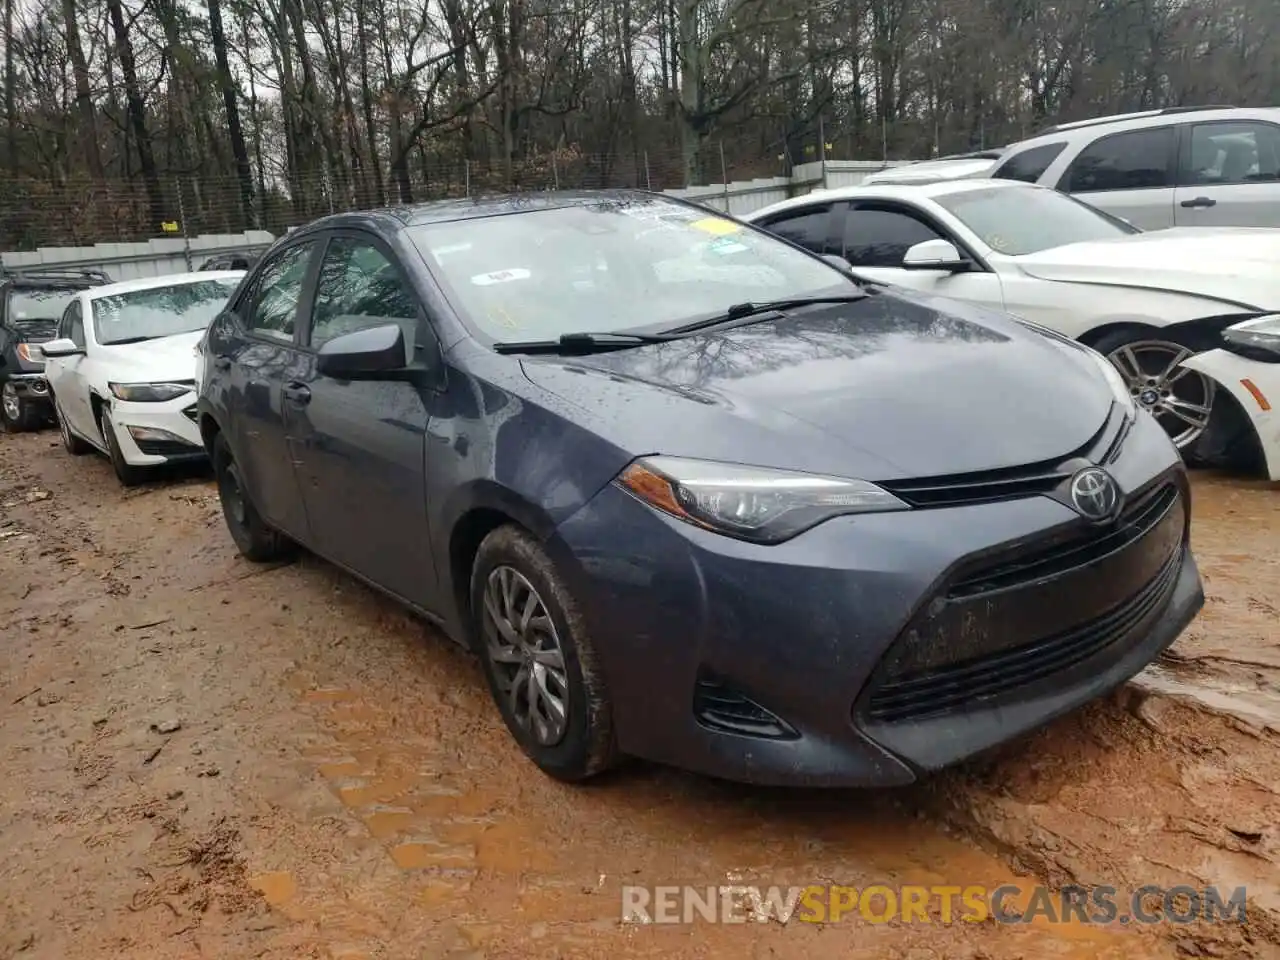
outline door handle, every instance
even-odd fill
[[[1216,205],[1216,200],[1209,197],[1202,196],[1197,198],[1182,201],[1180,205],[1184,208],[1208,208]]]
[[[213,364],[216,369],[223,371],[229,370],[231,366],[231,361],[230,357],[223,355],[216,355],[213,360]]]
[[[293,382],[286,384],[283,388],[283,394],[286,399],[300,406],[306,405],[311,398],[311,392],[305,384],[297,382]]]

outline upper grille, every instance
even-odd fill
[[[927,478],[916,478],[881,482],[881,486],[914,508],[950,507],[994,502],[1049,493],[1067,480],[1086,462],[1101,464],[1113,462],[1118,456],[1131,422],[1118,408],[1113,408],[1112,414],[1097,433],[1079,449],[1055,460],[995,470]]]
[[[1047,541],[1018,546],[957,569],[929,604],[925,604],[886,654],[870,682],[865,714],[873,721],[890,722],[961,710],[975,701],[1000,696],[1095,655],[1126,636],[1166,599],[1180,569],[1186,532],[1186,516],[1178,485],[1163,482],[1134,498],[1116,523],[1100,529],[1077,525]]]

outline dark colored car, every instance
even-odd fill
[[[630,754],[747,782],[825,785],[900,784],[1020,734],[1122,683],[1172,642],[1204,603],[1189,543],[1190,499],[1185,471],[1164,431],[1131,398],[1106,360],[1069,340],[970,305],[855,281],[848,272],[764,232],[665,196],[612,191],[461,201],[330,217],[293,232],[273,246],[209,329],[198,413],[232,537],[247,558],[266,561],[298,542],[432,619],[480,656],[496,702],[516,741],[545,772],[579,780]]]
[[[233,253],[212,256],[200,266],[199,271],[215,271],[248,270],[258,261],[258,255],[249,253]]]
[[[44,359],[37,345],[55,338],[58,321],[76,293],[89,287],[107,284],[112,281],[103,271],[95,269],[40,268],[35,270],[0,274],[0,424],[11,433],[32,430],[53,420],[53,407],[44,373]]]

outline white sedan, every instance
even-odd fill
[[[1280,401],[1274,318],[1242,338],[1243,325],[1280,310],[1280,230],[1236,228],[1178,228],[1148,233],[1049,188],[1009,181],[961,179],[942,182],[840,188],[780,202],[742,218],[822,255],[839,257],[867,279],[983,304],[1064,333],[1105,354],[1121,373],[1136,400],[1159,420],[1182,451],[1208,461],[1251,459],[1261,451],[1271,478],[1280,479],[1280,447],[1271,407]]]
[[[210,271],[127,281],[84,290],[69,304],[59,323],[57,338],[42,345],[55,410],[66,449],[76,456],[97,449],[107,454],[121,483],[128,487],[144,480],[150,468],[166,463],[203,457],[205,453],[195,418],[194,345],[240,283],[244,271]]]

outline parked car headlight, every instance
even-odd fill
[[[833,516],[909,509],[909,505],[871,482],[768,468],[655,455],[634,461],[618,476],[617,484],[649,505],[679,519],[731,537],[761,543],[779,543]]]
[[[1081,344],[1081,346],[1095,363],[1110,387],[1116,400],[1126,412],[1131,414],[1136,412],[1136,403],[1128,384],[1112,362],[1097,351]]]
[[[194,381],[173,381],[169,382],[145,383],[125,383],[109,382],[108,386],[112,394],[119,400],[131,402],[163,402],[174,399],[194,390]]]
[[[1228,327],[1222,332],[1223,339],[1231,344],[1263,350],[1280,355],[1280,315],[1268,315],[1244,321]]]

